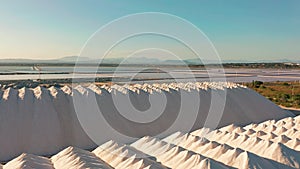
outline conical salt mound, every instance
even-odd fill
[[[261,135],[264,136],[268,135],[265,133],[267,132],[257,131],[257,133],[262,133],[257,136],[245,137],[241,135],[239,136],[238,137],[237,133],[233,133],[227,132],[226,134],[222,135],[222,132],[221,133],[212,132],[217,136],[213,136],[208,139],[215,141],[216,141],[222,144],[225,143],[233,147],[242,149],[258,155],[275,161],[287,166],[294,167],[298,167],[300,163],[300,152],[298,152],[282,144],[283,143],[287,144],[287,142],[291,139],[283,135],[274,138],[273,140],[277,141],[275,144],[275,142],[267,140],[265,140],[259,137],[257,137]],[[275,131],[273,129],[277,130],[276,126],[272,125],[271,126],[271,131]],[[269,128],[269,126],[267,126],[263,129],[265,129]],[[221,137],[219,136],[221,135],[223,136]],[[230,129],[232,128],[227,128]],[[224,163],[227,164],[229,163]]]
[[[177,145],[182,147],[188,150],[196,152],[201,154],[207,157],[212,158],[217,161],[221,162],[226,165],[238,168],[246,168],[244,169],[252,168],[256,168],[260,166],[272,166],[272,168],[278,168],[279,169],[283,167],[277,167],[278,165],[279,164],[274,165],[276,164],[272,160],[266,159],[248,152],[245,152],[244,150],[237,148],[235,149],[225,144],[220,144],[216,142],[207,142],[207,143],[197,147],[193,146],[193,144],[197,144],[197,142],[201,142],[201,140],[196,140],[194,141],[196,142],[187,144],[186,142],[188,139],[184,140],[179,141],[181,142],[177,142]],[[172,143],[176,142],[176,139],[169,139],[178,137],[179,133],[176,133],[164,139],[170,143]],[[195,137],[197,136],[189,135],[181,133],[180,135],[182,136],[191,137]],[[244,135],[240,137],[249,137]]]
[[[283,120],[279,120],[278,123],[277,121],[275,125],[279,127],[285,126],[287,122],[286,122]]]
[[[164,165],[171,168],[176,168],[179,166],[184,167],[188,166],[191,168],[199,165],[201,161],[208,158],[204,156],[193,151],[190,151],[180,146],[172,145],[174,144],[166,143],[165,141],[161,141],[158,139],[156,139],[148,137],[145,137],[131,144],[131,146],[132,146],[137,149],[144,152],[149,155],[154,156],[157,160],[157,161],[162,163]],[[228,167],[220,163],[220,165],[222,165],[226,168]],[[187,163],[190,159],[192,163]],[[159,153],[155,150],[160,149]],[[162,148],[166,146],[169,148]],[[165,139],[168,140],[173,140],[171,139]],[[207,146],[206,148],[210,147],[211,146]],[[211,159],[209,159],[213,161],[215,160]]]
[[[128,159],[121,162],[116,166],[114,167],[115,169],[130,168],[145,168],[147,167],[143,165],[143,160],[135,161],[135,157],[133,156],[131,157],[128,158]]]
[[[298,131],[296,128],[291,128],[283,134],[285,134],[285,135],[291,138],[295,138],[294,137]]]
[[[164,139],[164,141],[169,142],[171,142],[176,145],[179,143],[187,140],[188,135],[180,132],[175,132],[177,133],[172,134]]]
[[[291,127],[296,126],[296,124],[293,120],[292,122],[290,122],[286,124],[283,126],[281,126],[287,128],[285,129],[293,128]]]
[[[46,169],[54,169],[54,167],[52,163],[49,158],[34,155],[30,154],[22,153],[24,154],[22,154],[16,158],[12,160],[6,164],[5,164],[4,168],[7,169],[27,169],[31,168]]]
[[[258,126],[258,124],[254,123],[252,123],[244,127],[244,129],[249,130],[250,129],[255,131],[255,130]]]
[[[291,168],[289,167],[274,161],[260,157],[252,153],[250,153],[246,151],[246,152],[241,153],[238,157],[236,161],[237,163],[233,165],[239,167],[237,168],[250,169],[274,169]]]
[[[216,160],[221,156],[225,154],[229,151],[233,149],[233,148],[225,144],[220,144],[216,147],[211,149],[211,150],[204,152],[202,152],[202,154],[208,157],[216,159]]]
[[[95,156],[96,155],[92,153],[84,150],[73,147],[68,147],[62,151],[51,158],[54,168],[96,168],[111,169],[111,167],[103,161]]]
[[[282,126],[283,127],[277,127],[276,131],[274,131],[275,134],[280,135],[284,134],[288,129],[286,129],[286,128]]]
[[[244,150],[238,148],[234,148],[234,149],[229,150],[221,156],[217,158],[217,160],[229,166],[234,166],[232,167],[236,166],[238,156],[244,152]]]
[[[161,165],[154,160],[152,160],[152,157],[140,151],[139,151],[132,147],[125,145],[119,144],[113,141],[109,141],[95,149],[93,152],[96,156],[111,166],[115,168],[121,168],[126,166],[129,168],[144,168],[149,167],[155,169],[164,169],[165,167]]]
[[[241,134],[245,132],[246,130],[241,127],[238,127],[232,131],[235,133]]]
[[[298,116],[294,118],[294,122],[299,124],[300,122],[300,116]]]
[[[263,128],[261,131],[268,132],[272,132],[276,134],[275,131],[277,130],[277,126],[273,125],[269,125],[271,126],[267,126],[264,130]]]
[[[260,137],[266,135],[267,133],[263,131],[257,131],[256,134],[257,137]]]
[[[269,154],[268,155],[264,155],[274,160],[283,164],[296,168],[300,168],[300,152],[293,150],[287,147],[280,143],[274,143],[270,148],[266,149],[265,154]]]
[[[272,140],[278,137],[277,135],[271,132],[269,133],[265,134],[267,135],[260,136],[261,139],[268,140]]]
[[[237,139],[230,141],[233,143],[231,144],[239,145],[247,141],[250,137],[247,135],[243,135],[239,136]]]
[[[251,135],[257,132],[254,131],[256,130],[250,129],[248,129],[242,134],[250,136]]]
[[[205,138],[201,137],[197,137],[193,135],[187,134],[186,132],[186,134],[179,132],[177,132],[163,139],[163,141],[174,144],[175,145],[179,145],[184,147],[185,146],[203,146],[207,143],[210,142]],[[194,144],[197,143],[197,145]]]
[[[300,151],[300,139],[296,138],[297,139],[293,139],[287,142],[286,145],[292,149],[297,150],[295,151]]]
[[[277,137],[272,140],[274,142],[283,143],[284,144],[291,140],[292,139],[284,135],[281,135]]]
[[[7,162],[4,166],[0,165],[0,168],[9,169],[19,169],[40,168],[44,169],[63,168],[110,168],[121,169],[125,168],[132,169],[157,169],[176,168],[180,169],[197,168],[228,168],[251,169],[262,169],[266,168],[279,169],[291,169],[300,168],[300,142],[298,138],[291,138],[285,135],[287,131],[278,136],[271,132],[256,130],[251,136],[245,135],[246,131],[239,134],[233,130],[231,132],[218,130],[214,130],[206,134],[210,135],[209,139],[193,135],[194,131],[192,134],[179,132],[172,134],[162,140],[148,136],[144,137],[129,145],[120,144],[114,141],[109,141],[101,145],[92,152],[73,147],[68,147],[49,158],[25,153]],[[277,127],[272,121],[266,121],[264,129],[274,126],[276,126],[276,131],[283,127]],[[292,123],[291,129],[296,129],[292,132],[297,134],[297,123]],[[288,118],[286,119],[289,121],[295,121]],[[287,128],[288,132],[291,128]],[[252,129],[244,129],[250,131]]]
[[[184,162],[178,165],[179,166],[175,168],[181,169],[183,169],[192,168],[198,166],[203,160],[202,156],[193,155]]]
[[[204,169],[226,169],[229,167],[224,167],[226,166],[220,164],[220,163],[213,161],[209,159],[204,159],[206,160],[202,160],[200,164],[197,166],[195,166],[191,169],[201,169],[199,168]]]
[[[203,128],[193,131],[193,135],[196,135],[202,137],[206,137],[211,131],[211,129],[207,128]]]
[[[233,124],[230,125],[226,126],[220,129],[219,130],[223,132],[225,131],[229,132],[233,132],[234,130],[238,128],[239,127]]]

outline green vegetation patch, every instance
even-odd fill
[[[278,105],[283,105],[281,106],[289,107],[300,108],[300,81],[288,82],[268,82],[254,81],[250,83],[243,84],[250,88],[256,91],[270,100]]]

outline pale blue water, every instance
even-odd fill
[[[39,75],[39,71],[33,69],[29,66],[0,66],[0,80],[14,80],[37,79],[39,78],[44,79],[51,79],[80,78],[92,78],[96,77],[100,78],[102,77],[131,78],[142,81],[165,82],[172,81],[172,78],[174,78],[178,81],[209,81],[211,80],[216,81],[220,78],[225,77],[227,81],[236,82],[250,82],[254,80],[267,81],[300,81],[300,70],[285,70],[263,69],[225,69],[226,74],[222,75],[222,71],[218,69],[209,69],[210,75],[208,74],[206,70],[197,69],[193,69],[189,70],[184,68],[172,67],[167,67],[162,70],[168,73],[156,73],[155,68],[149,68],[146,73],[141,71],[142,67],[118,67],[118,71],[115,72],[116,67],[92,67],[84,66],[76,68],[76,72],[74,72],[74,68],[69,66],[40,66],[42,75]],[[10,73],[27,73],[25,74],[19,74],[15,75]]]

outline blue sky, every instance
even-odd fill
[[[133,1],[117,1],[87,0],[83,1],[75,0],[66,0],[62,1],[56,0],[49,1],[43,0],[13,0],[9,1],[2,1],[0,7],[0,58],[37,58],[41,59],[56,58],[73,55],[78,55],[82,47],[88,38],[98,29],[105,24],[122,16],[142,12],[160,12],[169,13],[183,18],[189,21],[195,25],[205,33],[215,46],[222,59],[227,60],[231,59],[236,60],[248,60],[253,61],[260,60],[291,59],[300,60],[300,1],[296,0],[289,0],[285,1],[277,0],[253,0],[249,1],[233,0],[201,0],[179,1],[163,0],[141,1],[137,0]]]

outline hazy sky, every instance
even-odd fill
[[[173,14],[183,18],[194,24],[205,33],[215,46],[219,53],[222,59],[230,59],[249,60],[253,61],[265,59],[300,59],[300,0],[242,0],[191,0],[187,1],[163,0],[139,1],[141,0],[127,1],[77,0],[53,0],[49,1],[43,0],[12,0],[10,1],[2,1],[0,5],[0,58],[37,58],[41,59],[56,58],[73,55],[77,55],[88,38],[98,29],[105,24],[113,20],[125,15],[142,12],[161,12]]]

